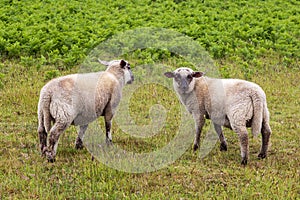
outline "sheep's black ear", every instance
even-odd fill
[[[174,72],[165,72],[164,75],[169,78],[174,78],[175,74],[174,76]]]
[[[122,59],[120,62],[120,66],[123,68],[125,68],[125,67],[127,64],[127,62]]]
[[[192,75],[192,77],[197,78],[201,77],[206,73],[202,72],[193,72]]]
[[[109,62],[100,60],[99,58],[98,61],[98,62],[106,66],[109,66]]]

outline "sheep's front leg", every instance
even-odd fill
[[[65,131],[68,126],[68,124],[66,123],[58,123],[56,122],[52,128],[51,127],[49,139],[49,143],[48,147],[46,151],[46,155],[49,162],[54,162],[57,150],[58,141],[61,134]]]
[[[88,124],[86,125],[84,125],[80,126],[80,127],[77,138],[76,137],[75,148],[78,149],[82,149],[83,147],[83,140],[82,142],[84,135],[84,134],[87,128],[88,128]]]
[[[222,128],[220,125],[213,123],[216,133],[217,132],[220,142],[220,151],[227,151],[227,143],[223,133]]]
[[[233,131],[234,131],[238,134],[240,143],[241,153],[242,160],[241,163],[242,165],[246,165],[248,160],[249,145],[248,142],[248,134],[247,130],[245,126],[233,126]]]
[[[194,152],[195,151],[199,148],[201,133],[203,126],[205,122],[204,116],[196,116],[196,117],[194,116],[196,128],[196,132],[193,148]]]

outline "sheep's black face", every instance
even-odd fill
[[[130,65],[127,61],[123,60],[114,60],[109,62],[105,61],[103,61],[99,59],[98,61],[102,64],[107,66],[108,67],[106,71],[109,71],[113,73],[116,73],[123,77],[125,84],[130,84],[134,81],[134,77],[130,67]]]
[[[183,91],[184,91],[188,90],[189,86],[193,79],[193,77],[189,74],[175,73],[174,79],[177,84],[178,88],[179,88]]]
[[[179,68],[173,72],[167,72],[166,71],[165,76],[169,78],[173,78],[175,86],[181,91],[184,92],[190,92],[191,89],[193,89],[193,86],[191,86],[192,81],[193,83],[193,78],[197,78],[202,76],[204,74],[201,72],[195,72],[192,70],[188,68]]]
[[[121,66],[124,71],[125,82],[126,84],[130,84],[134,81],[134,77],[132,72],[131,69],[130,65],[127,61],[123,60],[121,60],[120,63]]]

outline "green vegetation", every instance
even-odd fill
[[[3,0],[0,5],[0,52],[3,57],[10,58],[17,58],[26,63],[34,61],[40,64],[50,63],[59,67],[68,68],[80,63],[87,53],[98,44],[117,33],[139,27],[162,27],[176,30],[193,38],[201,44],[215,59],[236,56],[248,62],[271,53],[277,53],[285,64],[295,63],[294,59],[300,57],[299,30],[299,15],[300,9],[299,2],[295,0],[289,1],[242,1],[236,2],[232,1],[220,2],[215,0],[209,1],[147,1],[143,0],[135,1],[113,1],[109,0],[103,1],[92,0],[84,1],[36,1],[26,0],[22,1],[10,0]]]
[[[268,0],[264,1],[179,1],[99,1],[95,0],[81,1],[64,0],[58,1],[29,1],[3,0],[0,4],[0,126],[0,199],[236,199],[300,199],[300,155],[299,151],[300,137],[300,78],[299,62],[300,52],[300,5],[299,1]],[[268,158],[264,160],[257,159],[261,138],[250,138],[250,162],[245,168],[240,165],[239,143],[236,135],[230,130],[225,130],[229,148],[227,152],[219,152],[218,143],[208,156],[202,159],[192,152],[192,147],[179,159],[167,167],[151,173],[133,174],[118,171],[110,168],[98,161],[92,161],[90,153],[86,150],[76,151],[74,145],[76,128],[72,127],[61,137],[56,162],[52,164],[41,158],[38,146],[37,127],[37,105],[40,88],[50,79],[57,76],[78,72],[87,54],[96,46],[116,34],[140,27],[161,27],[174,30],[187,35],[204,47],[213,58],[221,76],[248,79],[261,85],[267,94],[273,132]],[[174,103],[178,103],[176,97],[162,88],[146,85],[135,93],[131,103],[131,114],[138,124],[149,123],[149,109],[153,104],[170,105],[171,109],[167,110],[167,126],[158,134],[147,139],[135,138],[124,133],[114,123],[113,130],[113,142],[127,150],[136,152],[151,151],[162,147],[172,139],[178,120]],[[144,63],[154,63],[159,61],[175,68],[181,66],[183,61],[165,50],[139,49],[123,56],[132,63],[134,73],[134,67]]]

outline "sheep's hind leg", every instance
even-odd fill
[[[111,111],[107,111],[104,116],[105,121],[106,135],[106,141],[107,145],[112,145],[112,139],[111,130],[111,126],[113,115]]]
[[[82,142],[84,135],[84,134],[88,126],[88,125],[89,124],[80,126],[80,128],[78,132],[78,135],[75,142],[75,148],[78,149],[83,149],[84,145],[83,147],[83,140]]]
[[[220,151],[227,151],[227,143],[223,133],[222,128],[220,125],[213,123],[214,125],[215,131],[217,132],[220,142]]]
[[[64,123],[58,123],[56,122],[53,126],[50,131],[49,142],[48,148],[47,148],[46,152],[47,160],[50,162],[54,162],[55,160],[56,153],[57,149],[58,141],[60,136],[66,129],[69,125],[70,124]]]
[[[231,128],[238,134],[240,142],[241,154],[242,159],[241,163],[242,165],[246,165],[248,161],[249,144],[248,143],[248,134],[247,130],[245,126],[235,126]]]
[[[109,145],[113,144],[112,143],[111,127],[111,120],[106,121],[105,119],[106,134],[106,143]]]
[[[44,127],[43,126],[39,126],[38,131],[40,143],[40,149],[43,157],[44,155],[45,157],[45,152],[47,148],[47,133]]]
[[[262,133],[262,144],[260,153],[258,154],[258,158],[261,158],[262,159],[267,157],[267,152],[268,148],[269,140],[271,133],[271,129],[268,123],[264,122],[262,128],[261,135]]]

